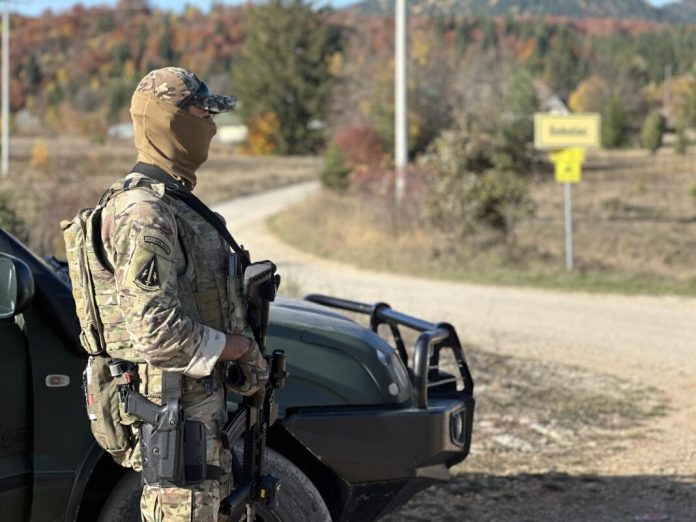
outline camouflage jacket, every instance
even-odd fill
[[[162,371],[175,371],[194,378],[210,375],[225,344],[225,333],[241,333],[245,325],[234,317],[243,317],[239,310],[243,305],[230,291],[227,270],[230,249],[224,240],[212,226],[184,203],[167,195],[162,184],[140,183],[145,177],[139,174],[129,174],[131,188],[121,192],[125,179],[111,187],[116,194],[107,201],[102,214],[102,240],[108,260],[113,267],[113,275],[93,274],[98,305],[103,325],[107,349],[110,355],[142,362]]]

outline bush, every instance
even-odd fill
[[[347,188],[349,183],[349,177],[351,172],[340,149],[335,146],[331,146],[324,155],[324,165],[319,175],[321,183],[326,187],[333,190],[343,190]]]
[[[627,144],[629,136],[628,117],[625,107],[619,95],[613,94],[609,99],[602,116],[601,130],[602,138],[602,145],[607,148],[618,148]]]
[[[256,115],[250,118],[248,125],[248,137],[243,151],[252,155],[268,155],[272,154],[276,151],[277,147],[274,136],[277,131],[279,124],[277,116],[273,113],[268,113],[261,115]]]
[[[348,167],[352,170],[379,165],[385,162],[386,154],[379,136],[373,128],[369,127],[346,127],[337,132],[333,140],[334,146],[338,148],[342,154]]]
[[[646,118],[642,126],[640,133],[641,144],[652,153],[655,153],[662,143],[662,140],[665,128],[665,118],[657,111],[652,111]]]
[[[518,218],[532,208],[529,200],[527,183],[517,174],[510,171],[501,172],[490,170],[477,177],[470,189],[461,195],[463,203],[470,208],[470,212],[475,221],[486,225],[492,229],[507,235]]]
[[[434,143],[429,154],[425,160],[433,171],[433,178],[424,212],[426,220],[437,229],[460,240],[482,227],[505,236],[509,234],[520,217],[533,209],[528,193],[528,178],[512,171],[495,167],[494,159],[496,151],[492,138],[476,129],[460,129],[445,131]]]

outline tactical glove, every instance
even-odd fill
[[[250,348],[239,358],[236,361],[238,369],[242,377],[241,382],[230,385],[231,390],[245,396],[251,396],[264,387],[269,378],[269,372],[266,360],[263,357],[256,342],[252,339]]]

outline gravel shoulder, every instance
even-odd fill
[[[289,246],[267,231],[264,218],[319,189],[311,183],[240,199],[217,207],[237,240],[251,250],[254,257],[274,259],[287,283],[304,293],[326,293],[366,302],[387,301],[400,310],[431,320],[452,322],[471,349],[474,378],[489,385],[480,389],[472,455],[456,469],[452,481],[423,491],[390,520],[695,520],[696,516],[696,360],[693,354],[696,344],[696,299],[669,297],[604,295],[501,287],[448,282],[361,270],[339,262],[323,260]],[[549,430],[555,415],[575,419],[570,428],[538,439],[530,422]],[[506,403],[519,403],[519,410],[502,411],[495,390],[511,391],[511,373],[520,386]],[[602,403],[585,403],[591,397],[617,401],[610,413],[617,422],[601,425]],[[547,409],[550,402],[564,403],[562,411]],[[528,426],[518,421],[528,409]],[[498,372],[486,378],[487,367]],[[640,406],[637,416],[630,412]],[[547,418],[539,423],[534,416]]]

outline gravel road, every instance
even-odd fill
[[[433,321],[446,321],[456,325],[461,339],[489,352],[575,366],[658,388],[664,392],[670,405],[667,415],[660,419],[656,436],[634,441],[629,451],[603,457],[592,465],[596,473],[609,476],[650,476],[696,477],[696,298],[609,295],[502,287],[438,281],[428,273],[419,278],[361,270],[342,263],[321,259],[293,248],[270,234],[264,224],[265,218],[319,190],[317,183],[306,183],[233,201],[216,207],[225,218],[233,235],[250,250],[255,259],[274,259],[284,277],[300,287],[303,293],[324,293],[367,302],[386,301],[401,310]]]

